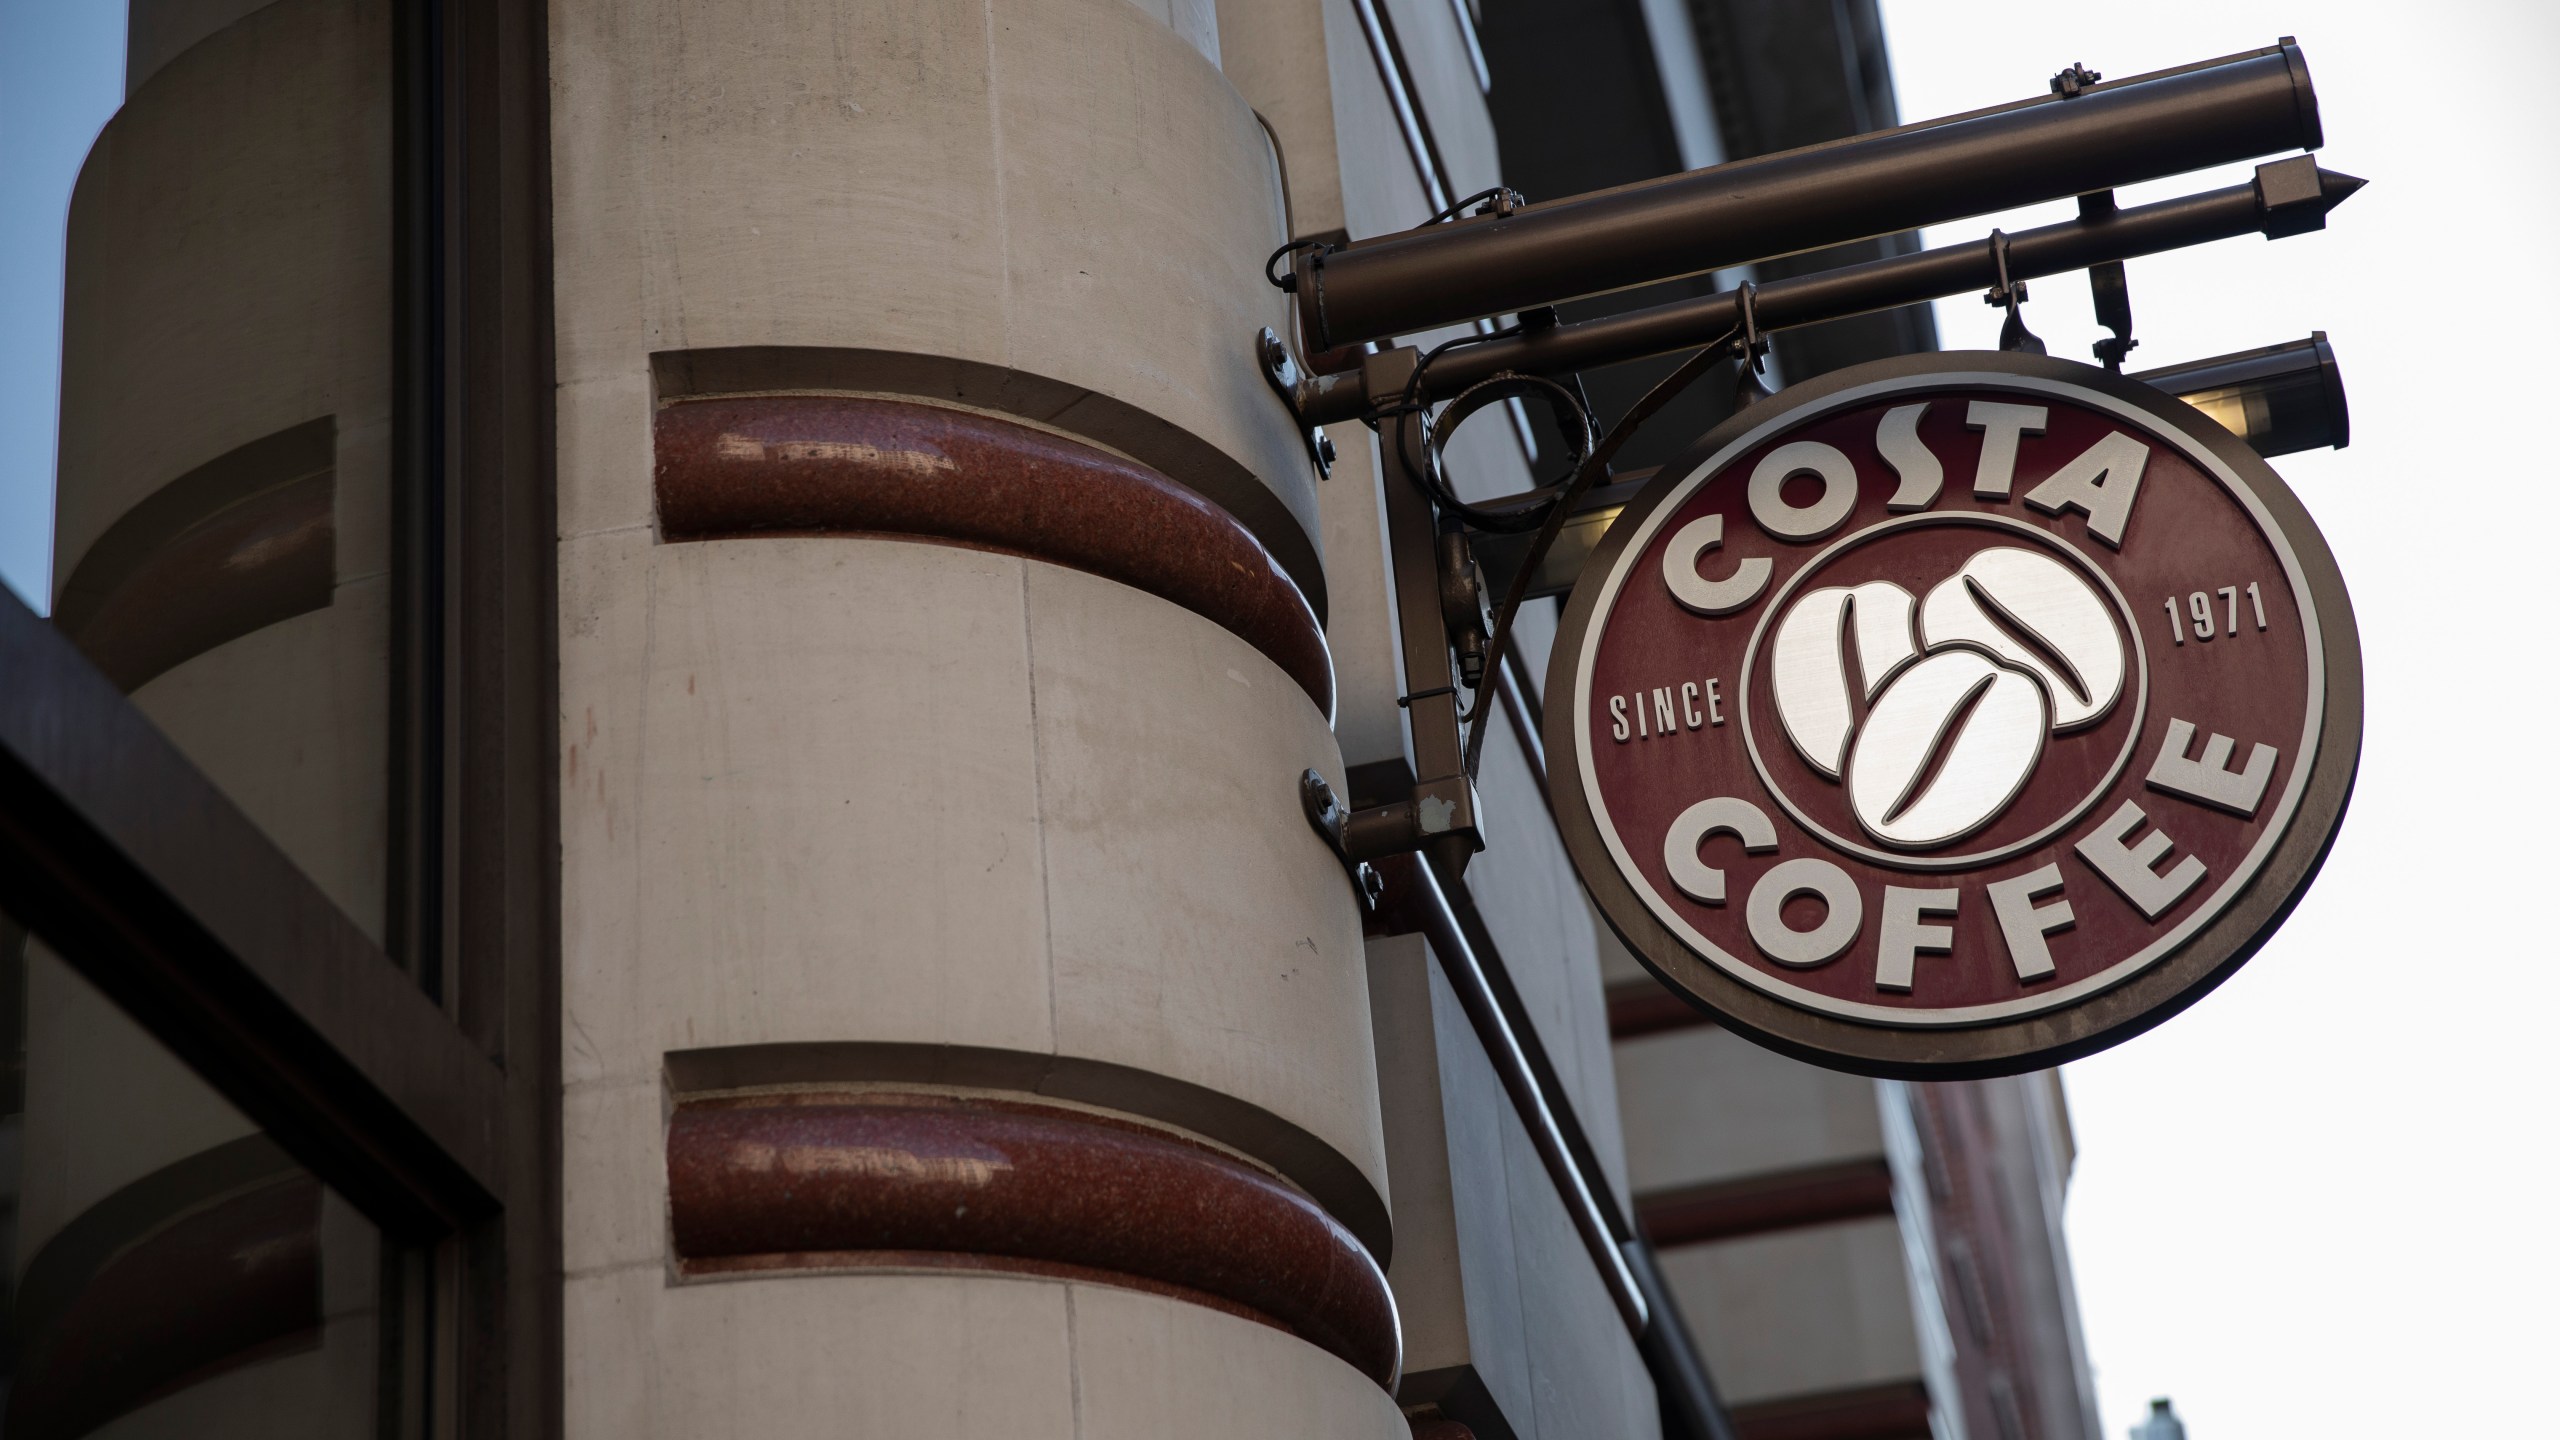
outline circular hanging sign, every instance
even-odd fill
[[[2273,930],[2315,873],[2344,813],[2361,743],[2360,661],[2353,617],[2333,559],[2300,503],[2261,458],[2199,411],[2144,385],[2039,355],[1947,353],[1865,364],[1798,386],[1738,414],[1664,469],[1616,521],[1573,592],[1551,662],[1546,720],[1555,811],[1582,878],[1617,932],[1660,978],[1740,1031],[1805,1060],[1866,1073],[1922,1077],[2013,1073],[2090,1053],[2172,1015],[2231,973]]]

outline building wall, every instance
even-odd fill
[[[562,2],[552,7],[560,429],[569,1433],[580,1436],[854,1428],[903,1435],[1390,1435],[1404,1427],[1372,1346],[1317,1343],[1335,1292],[1376,1288],[1393,1243],[1358,912],[1338,866],[1297,812],[1296,777],[1310,767],[1345,783],[1322,665],[1311,675],[1194,572],[1260,564],[1314,644],[1327,597],[1314,475],[1251,359],[1254,330],[1287,321],[1257,266],[1285,234],[1280,176],[1266,133],[1225,73],[1211,7],[1092,0],[844,5]],[[1181,1190],[1132,1190],[1124,1237],[1065,1217],[1089,1184],[1139,1184],[1122,1164],[1201,1174],[1315,1233],[1327,1278],[1257,1292],[1220,1251],[1269,1245],[1255,1214],[1205,1213]],[[756,486],[795,473],[817,489],[827,520],[776,534]],[[790,1210],[803,1184],[831,1184],[842,1208],[813,1220]],[[1167,553],[1167,524],[1226,548]],[[946,1242],[882,1248],[884,1228]]]
[[[135,4],[125,100],[83,163],[68,212],[51,619],[373,941],[390,932],[394,319],[391,11],[366,0]],[[14,1328],[1,1427],[15,1433],[147,1435],[358,1434],[376,1419],[383,1253],[371,1221],[311,1175],[72,965],[12,924],[0,924],[0,976],[18,1024],[0,1043],[24,1069],[23,1114],[8,1116],[10,1168],[23,1174],[6,1265]]]
[[[677,1430],[736,1414],[772,1427],[842,1410],[912,1434],[1023,1428],[1144,1434],[1168,1396],[1272,1435],[1455,1420],[1486,1436],[1630,1435],[1660,1426],[1652,1383],[1483,1049],[1419,937],[1363,940],[1339,870],[1299,819],[1290,782],[1308,767],[1365,801],[1410,773],[1374,437],[1337,425],[1338,466],[1319,484],[1251,361],[1254,329],[1295,330],[1255,267],[1286,236],[1384,234],[1505,176],[1500,133],[1458,7],[1421,0],[1297,0],[1147,10],[1116,0],[841,8],[666,0],[646,7],[555,4],[571,1429]],[[1725,1394],[1748,1427],[1853,1413],[1963,1435],[1984,1377],[1944,1322],[1945,1245],[1892,1158],[1893,1091],[1782,1062],[1709,1027],[1611,1043],[1608,977],[1647,984],[1581,898],[1543,806],[1540,757],[1497,723],[1480,780],[1489,844],[1466,881],[1612,1193],[1649,1222],[1689,1206],[1663,1268]],[[1044,1273],[1058,1254],[918,1262],[806,1243],[733,1145],[703,1178],[691,1137],[742,1111],[848,1154],[865,1125],[921,1109],[986,1144],[986,1116],[1039,1112],[1204,1146],[1314,1207],[1383,1273],[1398,1313],[1402,1370],[1389,1387],[1303,1317],[1263,1326],[1133,1269]],[[1114,559],[1062,529],[913,501],[925,473],[1068,506],[1149,475],[1247,537],[1320,623],[1327,675],[1313,686],[1280,645],[1186,584],[1163,546]],[[1450,444],[1461,488],[1481,498],[1537,484],[1536,440],[1490,410]],[[1705,67],[1658,47],[1688,29],[1639,15],[1673,155],[1704,122]],[[1736,1225],[1728,1201],[1810,1186],[1820,1216]],[[1542,674],[1553,613],[1524,615],[1522,679]],[[811,1370],[828,1336],[860,1334],[862,1357]],[[676,1356],[627,1385],[617,1356]]]
[[[1260,262],[1290,236],[1387,234],[1534,165],[1549,193],[1637,177],[1577,166],[1571,133],[1526,156],[1498,77],[1518,7],[1445,0],[551,0],[566,1422],[569,1435],[873,1434],[1636,1437],[1664,1431],[1655,1384],[1519,1108],[1426,939],[1368,935],[1341,869],[1298,809],[1303,771],[1371,800],[1411,771],[1374,435],[1336,425],[1340,463],[1322,483],[1255,361],[1255,331],[1297,332]],[[390,7],[362,0],[136,0],[127,104],[85,167],[71,216],[56,615],[141,704],[374,937],[396,942],[394,202]],[[1534,725],[1494,724],[1480,781],[1487,845],[1464,882],[1610,1202],[1654,1233],[1672,1293],[1745,1433],[2090,1434],[2088,1391],[2058,1221],[2070,1158],[2059,1090],[2044,1079],[1927,1091],[1807,1070],[1706,1025],[1663,1026],[1660,995],[1585,903],[1545,809]],[[1604,5],[1540,83],[1596,95],[1663,169],[1735,149],[1712,4]],[[379,1267],[371,1230],[333,1196],[305,1227],[326,1274],[326,1347],[173,1399],[159,1421],[200,1431],[291,1385],[360,1424]],[[27,1059],[30,1174],[100,1121],[80,1108],[140,1034],[41,952],[28,953],[49,1047]],[[209,1095],[28,1188],[22,1214],[37,1245],[126,1188],[257,1137]],[[1461,491],[1480,500],[1553,477],[1534,430],[1491,408],[1448,444]],[[1516,678],[1534,702],[1555,615],[1522,615]]]

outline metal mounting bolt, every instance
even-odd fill
[[[1352,859],[1345,848],[1344,829],[1350,817],[1349,810],[1320,771],[1308,767],[1300,778],[1301,805],[1310,823],[1343,865],[1364,914],[1373,913],[1383,893],[1383,880],[1373,865]]]

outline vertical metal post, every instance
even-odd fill
[[[1482,846],[1474,787],[1465,770],[1458,689],[1443,609],[1435,516],[1421,483],[1421,467],[1428,463],[1427,422],[1419,411],[1397,409],[1420,359],[1411,347],[1365,355],[1362,366],[1369,394],[1387,397],[1374,417],[1380,439],[1382,496],[1405,693],[1403,697],[1415,782],[1410,798],[1355,812],[1344,822],[1343,846],[1346,859],[1357,861],[1421,848],[1455,877]]]
[[[1385,511],[1406,696],[1409,741],[1415,773],[1416,824],[1428,838],[1424,849],[1453,874],[1461,873],[1479,846],[1472,784],[1465,773],[1458,693],[1446,626],[1442,618],[1435,524],[1432,509],[1418,483],[1417,468],[1426,462],[1424,417],[1418,412],[1392,416],[1380,424]]]

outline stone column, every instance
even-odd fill
[[[1285,316],[1256,267],[1283,236],[1277,172],[1261,126],[1218,69],[1207,0],[1149,9],[1121,0],[554,0],[552,49],[560,456],[567,1406],[570,1435],[1400,1435],[1384,1177],[1358,915],[1340,869],[1298,813],[1297,776],[1314,767],[1341,784],[1311,473],[1251,354],[1254,331]]]
[[[186,4],[133,5],[126,99],[83,163],[68,214],[52,617],[56,624],[371,937],[384,938],[388,876],[393,268],[392,9],[376,0],[231,0]],[[17,988],[25,1034],[24,1107],[6,1142],[20,1150],[9,1273],[17,1382],[0,1402],[0,1430],[12,1435],[363,1434],[377,1422],[382,1251],[374,1228],[47,946],[0,916],[0,984]]]

